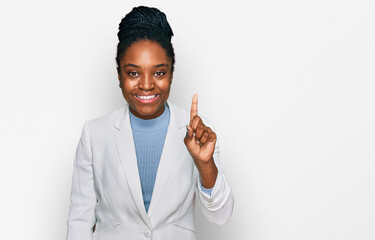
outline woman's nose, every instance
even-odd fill
[[[152,76],[148,75],[144,75],[140,80],[139,85],[138,85],[140,89],[146,90],[150,90],[154,88],[154,82]]]

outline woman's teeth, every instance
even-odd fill
[[[139,98],[142,99],[151,99],[156,97],[156,95],[151,95],[145,96],[135,95]]]

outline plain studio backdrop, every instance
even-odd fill
[[[66,235],[74,156],[84,122],[103,115],[122,106],[124,101],[118,85],[115,61],[118,25],[123,16],[135,6],[142,5],[156,6],[165,12],[175,34],[173,40],[176,56],[175,70],[170,99],[178,106],[189,109],[193,91],[199,91],[199,114],[214,121],[221,149],[221,161],[237,202],[235,215],[227,225],[217,226],[208,222],[197,209],[196,224],[199,239],[268,240],[375,239],[375,26],[375,3],[370,0],[316,0],[184,1],[77,1],[26,0],[22,1],[0,1],[0,106],[1,112],[0,139],[1,239],[64,240]]]

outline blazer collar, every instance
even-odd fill
[[[170,109],[170,121],[161,157],[158,168],[153,192],[148,213],[145,211],[137,162],[131,126],[129,116],[129,108],[128,103],[124,106],[114,123],[114,127],[119,130],[115,137],[116,146],[123,172],[127,180],[132,197],[139,213],[146,224],[151,227],[150,218],[155,211],[163,193],[170,173],[180,152],[184,150],[183,138],[186,132],[185,127],[187,123],[183,115],[177,113],[179,110],[167,100],[167,103]]]

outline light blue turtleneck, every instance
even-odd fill
[[[140,179],[144,203],[146,211],[147,212],[150,204],[158,167],[167,131],[169,123],[170,110],[166,106],[164,112],[158,117],[154,119],[146,120],[136,117],[129,110],[130,118],[137,159],[138,168]]]
[[[134,115],[129,111],[134,143],[136,152],[137,161],[145,209],[147,213],[149,207],[155,182],[157,171],[165,140],[170,118],[170,111],[168,106],[166,105],[164,112],[157,118],[146,120],[139,118]],[[201,185],[201,190],[210,196],[212,189],[206,189]]]

